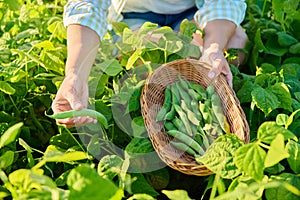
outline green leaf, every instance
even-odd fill
[[[0,123],[8,123],[14,120],[16,119],[11,115],[4,111],[0,111]],[[0,132],[1,134],[1,130]]]
[[[35,169],[37,169],[41,167],[47,162],[71,162],[85,159],[89,159],[90,157],[87,153],[82,151],[78,151],[64,152],[58,149],[59,148],[53,145],[49,145],[46,150],[44,156],[42,160],[33,167]]]
[[[114,155],[106,155],[101,158],[98,164],[97,171],[100,176],[108,179],[113,180],[114,178],[115,177],[120,174],[122,170],[123,160],[120,156]]]
[[[14,161],[14,152],[9,150],[7,151],[2,155],[1,154],[0,161],[0,167],[1,171],[3,169],[4,171],[7,167],[11,166],[11,165]]]
[[[25,169],[19,169],[9,174],[9,179],[10,183],[24,191],[28,192],[33,189],[36,190],[42,190],[42,185],[44,189],[46,185],[48,188],[54,189],[56,188],[56,184],[54,182],[50,177],[43,175],[43,170],[31,171],[33,170]]]
[[[143,82],[139,82],[135,88],[134,87],[132,92],[131,90],[131,95],[126,108],[126,112],[124,113],[129,113],[133,111],[136,111],[140,109],[140,99],[143,86],[143,84],[139,84]]]
[[[34,46],[41,49],[43,48],[49,50],[56,50],[56,49],[51,41],[47,40],[43,41],[39,43],[38,43]]]
[[[299,42],[295,44],[294,44],[289,47],[289,52],[293,54],[300,54],[300,42]]]
[[[15,141],[17,137],[20,132],[22,125],[23,127],[23,122],[20,122],[8,128],[1,137],[0,140],[0,148],[1,148]]]
[[[138,35],[144,35],[157,28],[158,26],[158,24],[149,22],[145,22],[139,29],[138,31]]]
[[[198,29],[197,25],[189,20],[186,19],[182,21],[180,25],[180,35],[184,36],[184,38],[183,39],[187,41],[188,42],[189,42],[193,39],[193,35]]]
[[[47,28],[47,29],[51,34],[52,32],[52,35],[62,42],[63,42],[63,40],[67,38],[67,34],[66,29],[64,26],[63,21],[59,18],[56,19],[51,21],[51,22],[53,21],[54,22],[50,24]]]
[[[131,189],[133,194],[135,194],[144,193],[155,197],[159,195],[159,193],[149,184],[145,178],[142,173],[132,173],[134,174],[130,174],[131,178],[131,180],[134,180],[131,185]]]
[[[237,96],[240,101],[240,103],[244,103],[251,102],[252,99],[250,94],[251,94],[251,93],[256,87],[254,86],[257,86],[250,81],[246,81],[242,86],[240,90],[237,91]]]
[[[145,132],[146,134],[146,130],[143,117],[142,116],[138,116],[138,117],[133,118],[131,122],[131,126],[133,131],[133,136],[135,137],[139,137],[143,135]]]
[[[281,134],[284,136],[284,140],[292,139],[296,141],[298,140],[296,136],[290,131],[281,126],[277,125],[276,122],[271,121],[267,121],[267,122],[262,123],[258,129],[257,134],[257,138],[265,143],[269,144],[276,138],[277,134]]]
[[[167,40],[165,45],[165,49],[167,53],[167,55],[168,55],[179,52],[183,47],[183,42],[179,40],[173,41]]]
[[[220,174],[222,178],[228,178],[230,179],[235,177],[240,174],[240,170],[236,167],[234,162],[233,159],[237,149],[241,147],[243,143],[236,135],[232,134],[225,134],[220,136],[209,146],[209,147],[205,153],[202,157],[196,158],[197,162],[203,163],[207,168],[216,173]]]
[[[111,200],[115,200],[122,199],[123,195],[123,191],[118,189],[118,187],[111,181],[101,177],[96,171],[96,170],[86,165],[82,165],[71,170],[69,176],[68,174],[67,183],[70,191],[69,198],[71,200],[87,200],[85,199],[94,200],[104,199]]]
[[[289,157],[289,155],[285,149],[284,138],[285,137],[281,134],[277,134],[273,141],[271,142],[270,147],[267,153],[265,160],[264,166],[266,167],[270,167],[278,163],[282,160],[288,157]]]
[[[52,145],[49,145],[46,150],[44,156],[44,160],[47,162],[66,162],[75,161],[79,160],[88,159],[89,157],[86,152],[79,151],[65,152],[60,151],[58,148]]]
[[[276,124],[280,126],[285,126],[287,124],[289,116],[285,114],[281,113],[277,115],[276,118]]]
[[[18,10],[20,5],[19,6],[19,1],[4,0],[4,3],[8,5],[9,9],[14,11]]]
[[[96,72],[91,74],[95,74],[97,73],[97,76],[90,76],[89,79],[88,83],[89,91],[90,95],[96,99],[99,99],[103,96],[101,96],[106,90],[107,92],[107,88],[106,88],[109,83],[109,75],[105,74],[101,72],[100,72]]]
[[[293,112],[292,113],[289,117],[286,123],[286,128],[288,128],[297,118],[298,117],[300,116],[298,114],[300,113],[300,109],[298,109]]]
[[[216,198],[217,200],[219,197],[223,197],[219,199],[226,199],[246,200],[257,200],[261,198],[259,197],[262,197],[264,190],[264,184],[266,184],[268,180],[268,176],[264,176],[264,177],[260,183],[256,182],[255,180],[248,176],[243,175],[245,176],[240,176],[233,180],[230,185],[227,193],[223,194],[224,196],[221,195]]]
[[[123,43],[132,45],[136,45],[137,43],[137,37],[135,33],[131,30],[128,28],[124,28],[122,38]],[[131,49],[132,51],[132,48]]]
[[[257,29],[254,40],[255,40],[255,45],[259,52],[265,51],[263,52],[268,52],[267,48],[265,47],[262,41],[261,36],[261,30],[259,29]]]
[[[126,200],[155,200],[155,198],[150,195],[146,194],[135,194],[133,195]]]
[[[278,42],[281,46],[286,47],[287,47],[298,42],[298,40],[289,34],[288,34],[284,32],[281,32],[277,33],[278,38]]]
[[[130,161],[130,171],[139,173],[143,172],[147,172],[155,170],[160,169],[162,165],[162,161],[161,160],[154,149],[152,144],[149,138],[141,138],[135,137],[137,138],[133,138],[125,148],[125,159],[129,159]]]
[[[287,173],[283,173],[278,176],[272,176],[270,181],[277,181],[281,183],[282,184],[278,187],[276,187],[268,189],[265,190],[266,198],[266,199],[271,200],[284,200],[282,199],[291,200],[299,200],[300,194],[300,179],[298,175],[291,174]]]
[[[286,150],[289,154],[290,155],[287,159],[288,162],[291,168],[295,173],[296,174],[300,174],[300,144],[292,140],[289,140],[286,146]]]
[[[59,125],[58,130],[60,134],[55,135],[50,138],[50,144],[60,148],[66,150],[74,146],[78,145],[77,141],[76,140],[73,136],[71,132],[67,128],[60,126]]]
[[[151,142],[149,138],[140,138],[136,137],[135,139],[134,137],[126,147],[125,150],[127,154],[131,157],[138,157],[151,152],[154,152],[154,149]]]
[[[172,28],[171,28],[167,26],[162,26],[164,27],[160,27],[154,30],[153,30],[152,34],[161,34],[172,33],[173,32]]]
[[[292,98],[288,88],[284,83],[277,83],[266,89],[269,91],[273,93],[277,98],[279,102],[278,108],[282,108],[287,110],[288,111],[292,111],[292,102],[291,100]]]
[[[270,73],[271,74],[276,72],[276,67],[273,65],[269,63],[262,63],[260,67],[257,68],[256,72],[256,76],[261,75],[259,74],[263,74]]]
[[[133,68],[134,63],[136,62],[141,55],[143,50],[141,49],[136,49],[133,53],[129,58],[127,63],[125,67],[126,70],[131,70],[129,69]]]
[[[264,112],[266,116],[272,111],[279,107],[280,102],[278,100],[277,96],[270,91],[258,86],[251,92],[252,98],[256,106]]]
[[[32,155],[32,148],[21,138],[19,138],[19,144],[26,150],[27,154],[27,158],[29,167],[33,167],[35,163],[34,159]]]
[[[145,173],[145,177],[148,182],[153,188],[157,190],[161,190],[165,188],[169,185],[170,181],[170,176],[168,168],[161,168],[161,169]]]
[[[10,183],[16,186],[22,186],[25,180],[28,179],[30,173],[31,173],[29,169],[18,169],[18,170],[11,172],[8,177],[10,182],[12,182]]]
[[[185,200],[192,200],[188,195],[187,191],[183,190],[162,190],[162,193],[166,195],[170,200],[180,200],[178,199]]]
[[[246,174],[250,176],[255,180],[259,181],[263,179],[264,175],[264,163],[266,155],[266,152],[259,145],[259,143],[250,143],[241,147],[237,150],[235,155],[234,157],[234,161],[237,167]]]
[[[0,81],[0,91],[1,91],[7,94],[12,95],[15,93],[15,89],[8,83],[5,81]]]
[[[7,78],[6,80],[12,83],[16,83],[20,81],[25,77],[26,77],[27,73],[24,71],[20,69],[21,70],[15,70],[15,71],[12,76],[7,77]]]
[[[121,36],[123,31],[124,31],[125,28],[129,28],[127,24],[124,22],[112,22],[112,26],[114,31],[116,34]]]
[[[97,158],[101,155],[102,151],[102,149],[98,147],[101,145],[100,139],[98,134],[93,134],[90,138],[90,139],[86,147],[87,148],[87,152],[94,157]]]
[[[289,49],[287,47],[283,47],[278,44],[278,42],[276,42],[276,37],[270,37],[270,39],[269,37],[265,43],[265,47],[269,50],[265,53],[280,57],[287,53]]]
[[[278,174],[284,171],[285,169],[285,168],[282,164],[278,163],[270,167],[266,168],[265,167],[265,172],[269,173],[270,174]]]
[[[123,69],[122,67],[116,59],[112,59],[108,60],[105,60],[105,61],[101,63],[96,65],[96,67],[98,67],[105,73],[110,76],[115,76],[120,73]]]

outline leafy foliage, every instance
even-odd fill
[[[300,25],[299,0],[247,0],[248,7],[246,17],[242,25],[249,37],[249,44],[242,51],[247,54],[247,62],[237,67],[230,65],[234,78],[234,89],[245,113],[251,130],[251,143],[243,144],[238,138],[229,136],[220,137],[199,160],[216,174],[205,177],[195,177],[176,173],[162,162],[154,150],[145,128],[139,100],[145,80],[150,73],[162,64],[173,60],[190,57],[198,59],[201,54],[199,48],[191,44],[192,33],[201,33],[194,24],[187,21],[182,22],[180,32],[176,33],[168,27],[159,27],[155,24],[145,23],[139,31],[131,31],[125,23],[113,23],[114,34],[108,33],[102,42],[89,79],[89,107],[103,114],[110,125],[105,129],[99,124],[89,124],[83,127],[68,129],[56,125],[54,120],[47,117],[44,111],[50,111],[52,101],[64,76],[64,65],[66,58],[66,32],[62,22],[62,13],[66,0],[47,1],[37,0],[0,0],[0,176],[1,181],[0,192],[0,199],[91,199],[199,199],[203,198],[220,199],[299,199],[300,193],[299,165],[300,161],[299,145],[300,129],[300,42]],[[235,49],[226,53],[228,59],[235,57]],[[158,35],[162,35],[156,42],[150,39]]]

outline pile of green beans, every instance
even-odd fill
[[[185,80],[178,74],[178,81],[171,84],[166,87],[164,93],[164,100],[161,109],[157,112],[156,121],[164,121],[164,126],[167,133],[175,139],[170,142],[174,147],[191,155],[197,157],[204,155],[206,150],[218,136],[226,133],[230,133],[230,126],[223,112],[221,102],[219,97],[216,93],[213,84],[209,85],[206,89],[194,82]]]

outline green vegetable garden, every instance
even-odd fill
[[[179,32],[174,32],[168,27],[159,27],[155,24],[146,23],[136,32],[129,29],[125,23],[117,22],[112,24],[112,30],[107,33],[101,44],[89,78],[89,97],[88,108],[77,112],[53,114],[51,104],[64,77],[64,68],[67,55],[66,40],[66,31],[62,21],[63,7],[68,0],[0,0],[0,168],[0,199],[37,199],[104,200],[109,199],[148,200],[231,199],[240,199],[295,200],[300,198],[300,5],[299,0],[247,0],[248,7],[242,26],[250,39],[245,49],[229,49],[226,53],[226,57],[229,61],[236,58],[238,51],[243,51],[247,56],[246,62],[230,66],[233,74],[233,89],[244,113],[249,129],[249,142],[245,142],[235,135],[230,133],[230,127],[222,108],[222,101],[215,92],[212,84],[205,88],[178,75],[178,82],[167,86],[163,95],[163,101],[154,120],[163,124],[166,138],[174,138],[169,142],[176,151],[186,155],[199,165],[204,165],[210,172],[202,176],[183,173],[169,166],[160,158],[149,137],[142,112],[141,98],[147,77],[164,64],[183,59],[196,59],[200,57],[200,49],[191,43],[193,33],[201,33],[193,22],[183,21]],[[68,128],[56,124],[55,119],[90,115],[98,120],[97,124],[92,123],[80,127]],[[151,35],[162,34],[161,38],[156,42],[150,40]]]

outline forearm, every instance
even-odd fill
[[[100,43],[100,39],[97,33],[91,29],[87,27],[80,25],[76,24],[68,25],[67,32],[67,51],[68,53],[65,72],[66,76],[71,76],[75,78],[80,78],[82,81],[87,82],[91,69],[98,51],[98,48]]]
[[[227,20],[217,19],[218,20],[214,20],[207,23],[204,29],[204,37],[203,46],[204,50],[213,47],[218,49],[221,51],[223,51],[227,45],[228,42],[233,35],[236,29],[236,25],[232,22]]]

